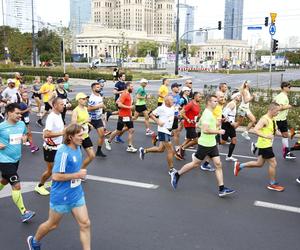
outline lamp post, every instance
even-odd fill
[[[176,26],[176,48],[175,65],[175,75],[178,75],[178,71],[179,51],[179,22],[180,24],[179,15],[179,0],[177,0],[177,9]]]
[[[36,52],[35,37],[35,33],[34,28],[35,30],[34,23],[34,0],[31,0],[32,14],[32,50],[33,62],[33,66],[36,67]]]

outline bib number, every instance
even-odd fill
[[[16,145],[21,144],[22,138],[22,134],[11,134],[9,138],[9,144],[14,145]]]
[[[78,187],[81,183],[81,179],[73,179],[72,178],[70,187],[73,188]]]
[[[25,116],[27,117],[24,117],[24,121],[25,123],[29,123],[30,121],[30,120],[29,116]]]
[[[130,121],[130,117],[123,117],[123,122],[129,122]]]

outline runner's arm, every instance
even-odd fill
[[[79,172],[70,174],[60,173],[53,173],[52,175],[52,179],[55,181],[68,181],[74,179],[80,179],[85,177],[86,175],[86,171],[83,171],[82,168]]]

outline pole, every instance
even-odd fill
[[[63,67],[64,75],[66,73],[66,69],[65,56],[65,49],[64,36],[63,38],[62,43],[63,47],[62,45],[63,49]]]
[[[269,90],[271,94],[272,80],[272,46],[273,36],[271,35],[270,50],[270,60],[269,71],[270,75],[269,86]]]
[[[189,44],[188,46],[189,42],[189,33],[187,33],[186,36],[186,67],[188,63],[189,48]],[[187,13],[187,32],[189,29],[189,17],[190,13]]]
[[[31,0],[32,14],[32,52],[33,62],[33,66],[36,67],[36,49],[35,45],[36,47],[35,42],[35,33],[34,28],[35,30],[34,23],[34,0]]]
[[[176,49],[175,66],[175,75],[178,75],[178,71],[179,55],[179,41],[180,43],[179,38],[179,22],[180,24],[179,15],[179,0],[177,0],[177,10],[176,27]]]
[[[3,49],[5,62],[7,65],[7,61],[6,54],[7,53],[6,48],[7,47],[6,44],[6,38],[5,25],[4,10],[4,0],[2,0],[2,9],[3,25],[3,45],[4,51]]]

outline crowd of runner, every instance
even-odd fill
[[[276,159],[273,149],[274,136],[279,135],[282,139],[282,155],[285,160],[292,160],[296,158],[292,151],[300,150],[300,139],[290,148],[289,141],[298,132],[289,128],[287,118],[288,112],[292,107],[289,103],[288,94],[291,87],[289,83],[282,82],[281,91],[268,106],[267,113],[261,117],[255,117],[249,106],[255,97],[251,92],[250,82],[245,81],[240,88],[229,93],[227,83],[220,83],[216,93],[204,96],[199,92],[193,90],[192,80],[186,80],[185,84],[172,83],[164,78],[158,91],[157,108],[150,110],[147,106],[147,100],[152,97],[147,91],[148,80],[141,78],[139,87],[136,91],[132,82],[126,82],[126,73],[119,73],[113,92],[117,112],[109,112],[104,103],[103,90],[105,81],[100,79],[91,84],[91,93],[76,93],[76,107],[72,109],[68,94],[71,90],[68,73],[54,82],[52,77],[48,76],[45,83],[41,84],[40,77],[36,77],[31,86],[23,84],[21,75],[16,72],[15,79],[7,79],[7,86],[1,89],[0,102],[1,110],[0,137],[0,170],[2,177],[0,184],[0,192],[7,184],[11,184],[13,201],[20,211],[22,223],[28,221],[36,214],[25,207],[22,196],[18,168],[21,157],[22,146],[29,146],[33,155],[42,148],[45,164],[45,170],[35,188],[36,193],[45,196],[50,195],[50,207],[48,220],[40,225],[36,233],[27,239],[29,249],[40,249],[40,241],[47,233],[56,228],[64,213],[72,213],[80,227],[80,239],[84,250],[91,249],[90,222],[81,183],[86,180],[88,165],[97,157],[107,157],[104,150],[113,151],[113,143],[125,143],[123,134],[128,133],[126,152],[131,153],[138,153],[140,160],[147,160],[151,153],[166,153],[166,159],[172,187],[176,189],[183,175],[193,169],[199,167],[204,171],[214,172],[217,180],[218,195],[222,197],[232,194],[235,190],[225,186],[219,149],[219,145],[229,144],[228,151],[225,161],[232,162],[234,175],[238,176],[241,171],[247,168],[255,168],[262,167],[266,161],[269,166],[269,178],[267,189],[275,191],[284,191],[284,187],[279,184],[276,178]],[[250,120],[242,135],[244,140],[251,140],[249,133],[257,134],[257,142],[251,142],[251,153],[257,156],[257,161],[241,162],[232,154],[238,142],[236,130],[246,119]],[[134,143],[134,123],[140,116],[144,117],[145,133],[154,146],[137,148]],[[37,119],[36,126],[43,128],[43,145],[38,145],[33,139],[31,131],[32,104],[31,99],[35,101]],[[186,157],[186,150],[197,147],[196,152],[192,154],[192,160],[177,170],[174,166],[174,160],[183,161]],[[111,116],[117,116],[115,131],[108,131],[107,122]],[[89,132],[95,128],[97,134],[97,142],[92,141]],[[157,132],[151,130],[150,119],[157,123]],[[70,122],[66,121],[66,114],[69,109],[71,113]],[[180,139],[185,130],[184,141]],[[85,159],[82,155],[82,148],[85,152]],[[96,153],[93,147],[95,143],[97,147]],[[300,184],[300,177],[295,180]]]

